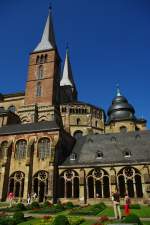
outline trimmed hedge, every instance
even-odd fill
[[[40,208],[40,207],[39,203],[35,201],[36,202],[32,202],[29,207],[31,209],[35,209]]]
[[[19,210],[22,211],[26,210],[26,208],[24,204],[22,203],[17,203],[19,204],[15,205],[15,207],[19,212]]]
[[[69,221],[67,217],[63,215],[59,215],[58,217],[57,215],[52,223],[52,225],[70,225]]]
[[[132,204],[128,207],[131,209],[141,209],[141,206],[138,204]],[[124,207],[124,205],[121,205],[122,210]]]
[[[16,212],[15,214],[14,212],[13,218],[16,223],[17,224],[18,224],[24,221],[25,220],[24,215],[22,212]]]
[[[98,214],[106,208],[106,205],[103,203],[97,203],[99,204],[91,205],[87,206],[82,208],[81,207],[77,208],[71,210],[70,214],[77,215],[96,215]]]
[[[123,222],[128,223],[135,223],[139,225],[142,225],[142,223],[137,215],[132,214],[128,216],[123,220]]]

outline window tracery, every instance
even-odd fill
[[[51,155],[51,151],[50,140],[47,138],[43,138],[39,140],[38,145],[38,157],[43,160]]]
[[[19,140],[16,144],[15,158],[18,160],[24,159],[26,156],[27,144],[26,140]]]

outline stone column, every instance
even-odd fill
[[[85,204],[86,202],[86,197],[87,199],[86,194],[86,184],[85,177],[85,173],[84,169],[81,169],[79,175],[80,176],[79,181],[79,198],[80,204]]]
[[[5,170],[5,166],[1,166],[1,170],[0,179],[0,200],[2,200],[3,195],[2,197],[3,193],[3,188],[4,188],[6,187],[3,187],[4,181]]]
[[[54,167],[52,162],[51,164],[48,171],[48,197],[47,195],[48,200],[52,200],[53,203],[54,197]]]

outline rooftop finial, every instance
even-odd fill
[[[69,48],[69,45],[67,40],[66,45],[66,50],[70,49]]]
[[[50,1],[49,7],[49,11],[51,14],[52,9],[52,5]]]
[[[121,96],[121,93],[119,84],[116,85],[117,91],[117,96]]]

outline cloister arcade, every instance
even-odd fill
[[[58,193],[57,197],[61,199],[79,199],[83,193],[81,193],[81,186],[84,186],[84,198],[88,200],[93,199],[97,199],[104,198],[109,199],[112,194],[112,185],[110,176],[107,171],[99,167],[98,168],[94,168],[89,171],[85,176],[81,178],[79,173],[74,169],[67,169],[60,173],[59,178],[58,189]],[[115,185],[118,189],[122,198],[125,196],[125,193],[128,193],[131,198],[143,198],[143,186],[140,171],[133,167],[123,167],[116,175],[116,183]],[[48,172],[44,170],[40,170],[33,175],[31,179],[32,179],[32,189],[31,194],[36,193],[38,197],[39,202],[43,202],[48,194],[48,182],[49,176]],[[24,192],[25,174],[21,171],[16,171],[10,175],[9,180],[8,188],[8,192],[13,192],[15,197],[18,198],[18,197],[23,198]]]

